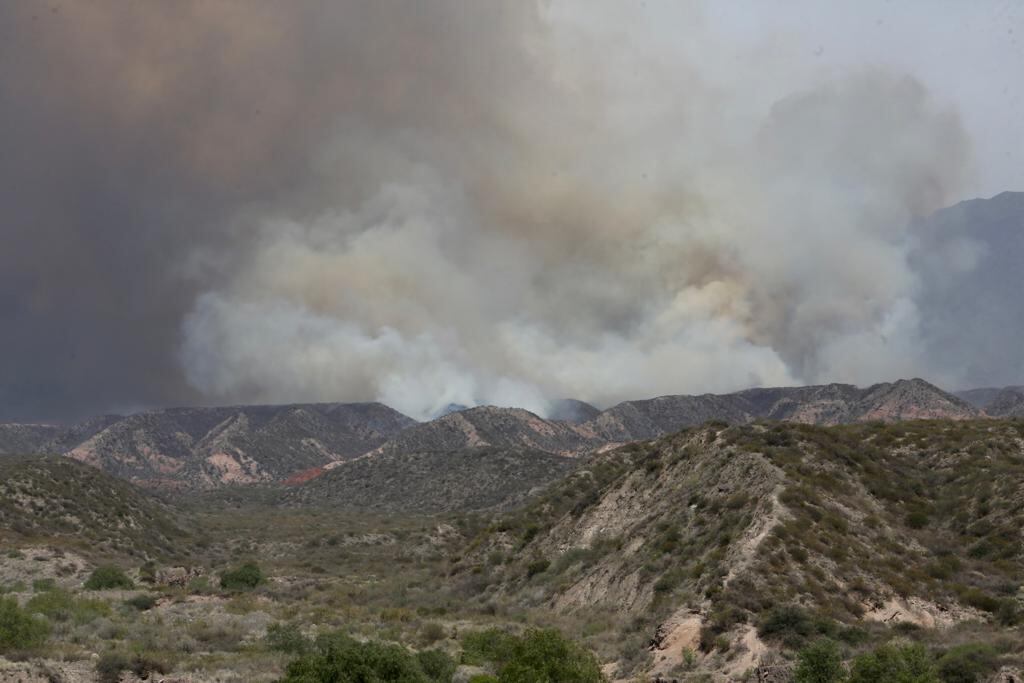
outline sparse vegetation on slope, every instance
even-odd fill
[[[577,466],[578,460],[535,450],[484,447],[471,449],[394,454],[382,453],[341,464],[305,485],[296,487],[284,496],[283,503],[292,506],[325,505],[365,512],[409,513],[432,514],[494,508],[513,508],[547,485],[562,478]]]
[[[1020,528],[1024,528],[1024,423],[1012,421],[923,422],[877,423],[826,428],[791,424],[713,425],[591,458],[571,478],[555,486],[523,512],[489,525],[451,572],[478,586],[482,593],[570,611],[615,604],[649,622],[653,642],[687,630],[693,613],[700,628],[687,637],[686,644],[727,661],[756,629],[766,646],[794,650],[823,635],[855,646],[878,637],[878,629],[899,626],[933,628],[973,622],[997,630],[1018,625],[1024,600]],[[542,574],[529,569],[541,559],[551,564]]]
[[[47,456],[0,458],[0,539],[21,544],[42,541],[56,542],[89,554],[176,556],[187,551],[191,539],[169,507],[136,489],[131,485],[95,469],[65,458]]]

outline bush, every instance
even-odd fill
[[[414,656],[401,646],[372,641],[361,643],[341,633],[318,637],[314,651],[291,662],[281,683],[363,683],[369,681],[392,681],[396,683],[449,683],[455,668],[454,662],[443,653],[438,651]]]
[[[47,578],[43,579],[37,579],[32,582],[32,591],[38,593],[53,590],[56,588],[55,580],[51,578]]]
[[[462,663],[477,666],[490,662],[505,662],[511,658],[518,637],[499,629],[493,628],[489,630],[470,632],[464,635],[462,639]]]
[[[464,640],[464,662],[468,659],[477,664],[490,663],[498,668],[497,680],[501,683],[529,683],[533,681],[558,681],[562,683],[596,683],[604,681],[599,665],[593,655],[565,638],[556,630],[530,630],[522,636],[515,636],[496,629],[470,634]]]
[[[926,511],[916,510],[908,514],[905,519],[906,523],[910,528],[919,530],[925,528],[929,522],[929,517]]]
[[[786,647],[799,648],[815,631],[815,625],[810,615],[804,610],[795,606],[782,606],[771,609],[761,622],[758,628],[758,633],[761,638],[781,640]]]
[[[134,588],[134,584],[122,570],[114,566],[102,566],[95,569],[85,583],[84,588],[92,591],[118,589],[125,589],[129,590]]]
[[[442,639],[446,638],[447,633],[441,624],[434,622],[427,622],[420,627],[419,632],[420,642],[426,645],[431,645]]]
[[[140,594],[126,600],[125,601],[125,605],[136,609],[139,611],[147,611],[156,606],[157,599],[154,595],[148,594]]]
[[[973,683],[981,680],[996,669],[998,665],[997,654],[993,647],[983,644],[967,644],[949,649],[938,661],[938,671],[940,679],[946,683]]]
[[[107,652],[102,655],[96,663],[97,680],[101,683],[118,683],[121,677],[121,673],[129,668],[129,662],[127,656],[119,652]]]
[[[536,575],[545,572],[550,565],[550,561],[546,559],[541,558],[530,563],[527,568],[527,577],[531,578]]]
[[[269,649],[292,654],[303,654],[310,650],[312,644],[309,639],[305,637],[297,625],[290,623],[277,623],[269,625],[265,640]]]
[[[130,656],[117,651],[111,651],[103,654],[96,663],[97,678],[100,683],[119,683],[123,671],[130,671],[143,680],[149,679],[153,673],[167,674],[172,668],[168,663],[140,653]]]
[[[28,650],[41,646],[46,640],[49,634],[49,625],[44,621],[34,616],[29,612],[20,608],[16,600],[8,598],[0,599],[0,653],[4,653],[17,650]]]
[[[835,642],[827,639],[821,639],[804,648],[798,653],[797,664],[793,679],[794,683],[839,683],[844,680],[845,674],[842,663],[842,656],[838,646]]]
[[[415,656],[422,670],[429,680],[447,683],[450,682],[455,673],[457,667],[455,662],[447,654],[442,651],[434,649],[420,652]]]
[[[228,570],[222,573],[220,577],[220,584],[223,589],[230,590],[250,590],[264,583],[266,579],[260,567],[254,563],[246,563],[232,570]]]
[[[924,647],[918,644],[906,644],[904,645],[884,645],[869,653],[862,654],[853,660],[848,683],[939,683],[939,678],[932,658]]]
[[[71,621],[80,625],[90,623],[96,619],[110,614],[110,606],[105,601],[94,599],[77,598],[67,591],[57,589],[36,594],[27,602],[27,609],[32,613],[40,613],[53,621],[60,622]]]

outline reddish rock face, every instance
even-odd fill
[[[316,478],[323,474],[326,470],[322,467],[315,467],[295,473],[283,481],[284,486],[297,486],[303,484]]]

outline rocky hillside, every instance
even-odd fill
[[[362,512],[371,512],[433,514],[447,512],[492,509],[509,509],[517,506],[549,484],[566,476],[577,464],[577,460],[541,451],[518,448],[480,447],[448,451],[384,453],[341,463],[310,483],[290,490],[281,501],[288,506],[328,506]]]
[[[519,448],[566,455],[574,455],[603,445],[604,441],[568,423],[544,419],[524,409],[483,406],[460,411],[415,426],[402,432],[382,445],[374,452],[395,454],[434,451],[450,451],[488,446],[504,448]]]
[[[549,409],[548,419],[579,424],[586,422],[598,416],[601,412],[598,408],[588,403],[573,399],[559,399],[553,403]]]
[[[61,432],[61,428],[56,426],[36,424],[18,424],[0,424],[0,455],[35,453],[40,452],[44,446]]]
[[[191,538],[174,513],[165,505],[138,490],[130,484],[91,467],[57,456],[13,457],[0,459],[0,539],[15,546],[44,542],[70,548],[89,555],[175,557],[186,553]]]
[[[981,388],[957,392],[957,395],[983,411],[988,415],[994,417],[1017,417],[1024,416],[1024,386],[1010,386],[1001,388]]]
[[[618,404],[582,425],[580,429],[611,442],[626,442],[652,438],[714,420],[734,424],[750,423],[759,420],[776,420],[825,425],[852,423],[878,420],[887,422],[916,419],[967,419],[979,417],[980,412],[964,400],[919,379],[879,384],[863,389],[848,384],[833,384],[817,386],[752,389],[724,395],[670,396]]]
[[[548,420],[523,409],[486,406],[459,410],[421,424],[379,403],[181,408],[146,412],[125,417],[102,416],[65,428],[42,425],[0,425],[0,453],[25,452],[61,453],[146,487],[179,490],[200,490],[223,486],[284,482],[296,484],[313,479],[337,463],[368,454],[404,454],[457,451],[485,447],[542,452],[573,457],[623,443],[654,438],[713,420],[737,425],[767,420],[830,424],[917,419],[968,419],[983,414],[974,406],[919,379],[877,385],[864,389],[842,384],[818,386],[753,389],[725,395],[669,396],[621,403],[603,412],[581,401],[561,400],[553,406],[554,417]],[[1015,395],[1006,395],[996,416],[1018,415]]]
[[[137,414],[116,420],[65,451],[68,456],[144,486],[168,488],[199,489],[228,484],[246,484],[281,480],[303,470],[359,456],[416,422],[381,404],[323,404],[170,409]]]
[[[458,561],[452,573],[477,589],[482,600],[508,599],[568,613],[598,609],[625,610],[644,626],[654,657],[645,663],[625,654],[616,674],[623,678],[641,671],[678,672],[687,648],[696,655],[692,666],[737,678],[770,651],[786,653],[823,634],[836,638],[871,638],[873,633],[905,623],[927,628],[973,621],[975,629],[1000,628],[1024,621],[1024,543],[1024,424],[1018,421],[916,422],[826,427],[790,424],[705,427],[586,458],[580,469],[525,508],[488,526],[473,543],[474,551]]]
[[[995,417],[1024,417],[1024,387],[1008,387],[997,394],[992,401],[985,406],[985,412],[989,415]]]

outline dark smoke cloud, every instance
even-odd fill
[[[548,399],[568,394],[605,404],[626,397],[834,379],[862,382],[938,371],[922,355],[916,276],[908,261],[910,220],[957,199],[969,162],[969,147],[958,118],[909,77],[869,70],[814,82],[753,116],[740,86],[724,92],[697,64],[652,61],[625,40],[609,43],[553,19],[549,6],[516,1],[310,2],[75,3],[56,7],[11,3],[0,7],[0,127],[6,138],[0,170],[5,249],[0,254],[0,388],[0,418],[69,417],[111,409],[193,402],[381,399],[420,418],[448,403],[502,402],[543,410]]]
[[[102,410],[200,400],[201,396],[186,382],[176,352],[181,342],[181,322],[201,290],[219,281],[246,252],[251,217],[319,211],[321,191],[343,204],[388,171],[317,178],[316,157],[333,130],[350,125],[399,130],[413,104],[423,126],[476,126],[480,100],[490,96],[488,80],[509,80],[507,53],[521,49],[509,43],[530,32],[533,13],[527,4],[367,2],[330,3],[204,2],[173,3],[4,3],[0,8],[0,125],[4,142],[0,162],[0,200],[4,248],[0,250],[0,419],[75,416]]]

